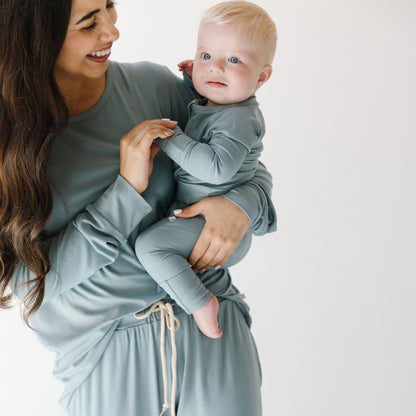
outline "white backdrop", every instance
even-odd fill
[[[274,200],[279,214],[278,233],[256,239],[247,258],[232,270],[235,282],[246,295],[252,309],[253,327],[263,366],[264,416],[416,416],[416,303],[416,222],[415,169],[416,157],[416,83],[416,2],[412,0],[266,0],[256,2],[267,9],[278,25],[279,39],[274,75],[258,94],[268,127],[263,160],[275,178]],[[198,19],[201,12],[215,2],[208,0],[144,1],[120,0],[118,6],[121,37],[113,49],[112,59],[125,61],[148,60],[163,63],[176,70],[176,62],[193,56]],[[42,349],[31,332],[20,321],[17,309],[0,313],[0,396],[2,416],[59,416],[63,414],[56,403],[62,387],[51,376],[53,356]]]

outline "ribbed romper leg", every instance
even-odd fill
[[[189,314],[200,308],[209,301],[212,295],[205,287],[193,271],[187,260],[200,234],[205,222],[201,216],[189,219],[175,219],[171,222],[167,217],[147,229],[138,236],[135,245],[136,256],[151,276],[166,292],[173,299]]]
[[[205,224],[204,218],[200,216],[188,219],[175,218],[172,222],[167,217],[140,234],[137,239],[135,245],[136,254],[139,260],[151,276],[168,294],[174,300],[189,314],[197,310],[207,303],[212,295],[205,287],[192,269],[187,260],[195,245]],[[247,234],[225,267],[235,264],[247,253],[252,238]]]

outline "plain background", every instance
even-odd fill
[[[273,76],[258,94],[268,128],[263,159],[275,178],[274,196],[279,218],[278,233],[255,239],[248,257],[232,270],[236,285],[245,293],[252,308],[253,328],[263,366],[264,416],[416,416],[416,303],[416,226],[415,222],[416,86],[416,4],[414,0],[266,0],[256,2],[267,10],[277,23],[279,38]],[[121,38],[113,48],[112,59],[124,61],[149,60],[165,64],[175,71],[177,61],[193,57],[198,20],[201,12],[216,2],[207,0],[146,1],[120,0],[118,7]],[[53,356],[42,349],[33,335],[20,321],[18,307],[0,314],[0,395],[2,416],[61,416],[57,402],[62,387],[51,376]]]

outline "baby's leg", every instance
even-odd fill
[[[218,338],[222,334],[218,327],[217,317],[218,301],[206,288],[194,272],[187,260],[205,224],[205,219],[201,216],[188,219],[175,218],[172,222],[166,218],[153,225],[140,234],[136,241],[135,247],[137,256],[150,275],[188,314],[192,313],[199,328],[207,337]],[[247,233],[233,254],[223,267],[229,267],[239,262],[246,255],[251,243],[251,234]]]
[[[177,218],[172,221],[166,218],[155,224],[140,234],[135,243],[135,248],[138,258],[151,276],[188,314],[194,314],[197,325],[204,334],[212,338],[218,338],[222,334],[218,327],[217,315],[218,307],[218,301],[206,288],[193,271],[187,260],[196,242],[205,223],[203,217],[196,217],[189,219],[183,219]]]

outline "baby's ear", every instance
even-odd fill
[[[272,73],[272,66],[270,65],[265,65],[262,70],[262,71],[259,76],[259,78],[257,84],[257,89],[261,87],[270,77]]]

